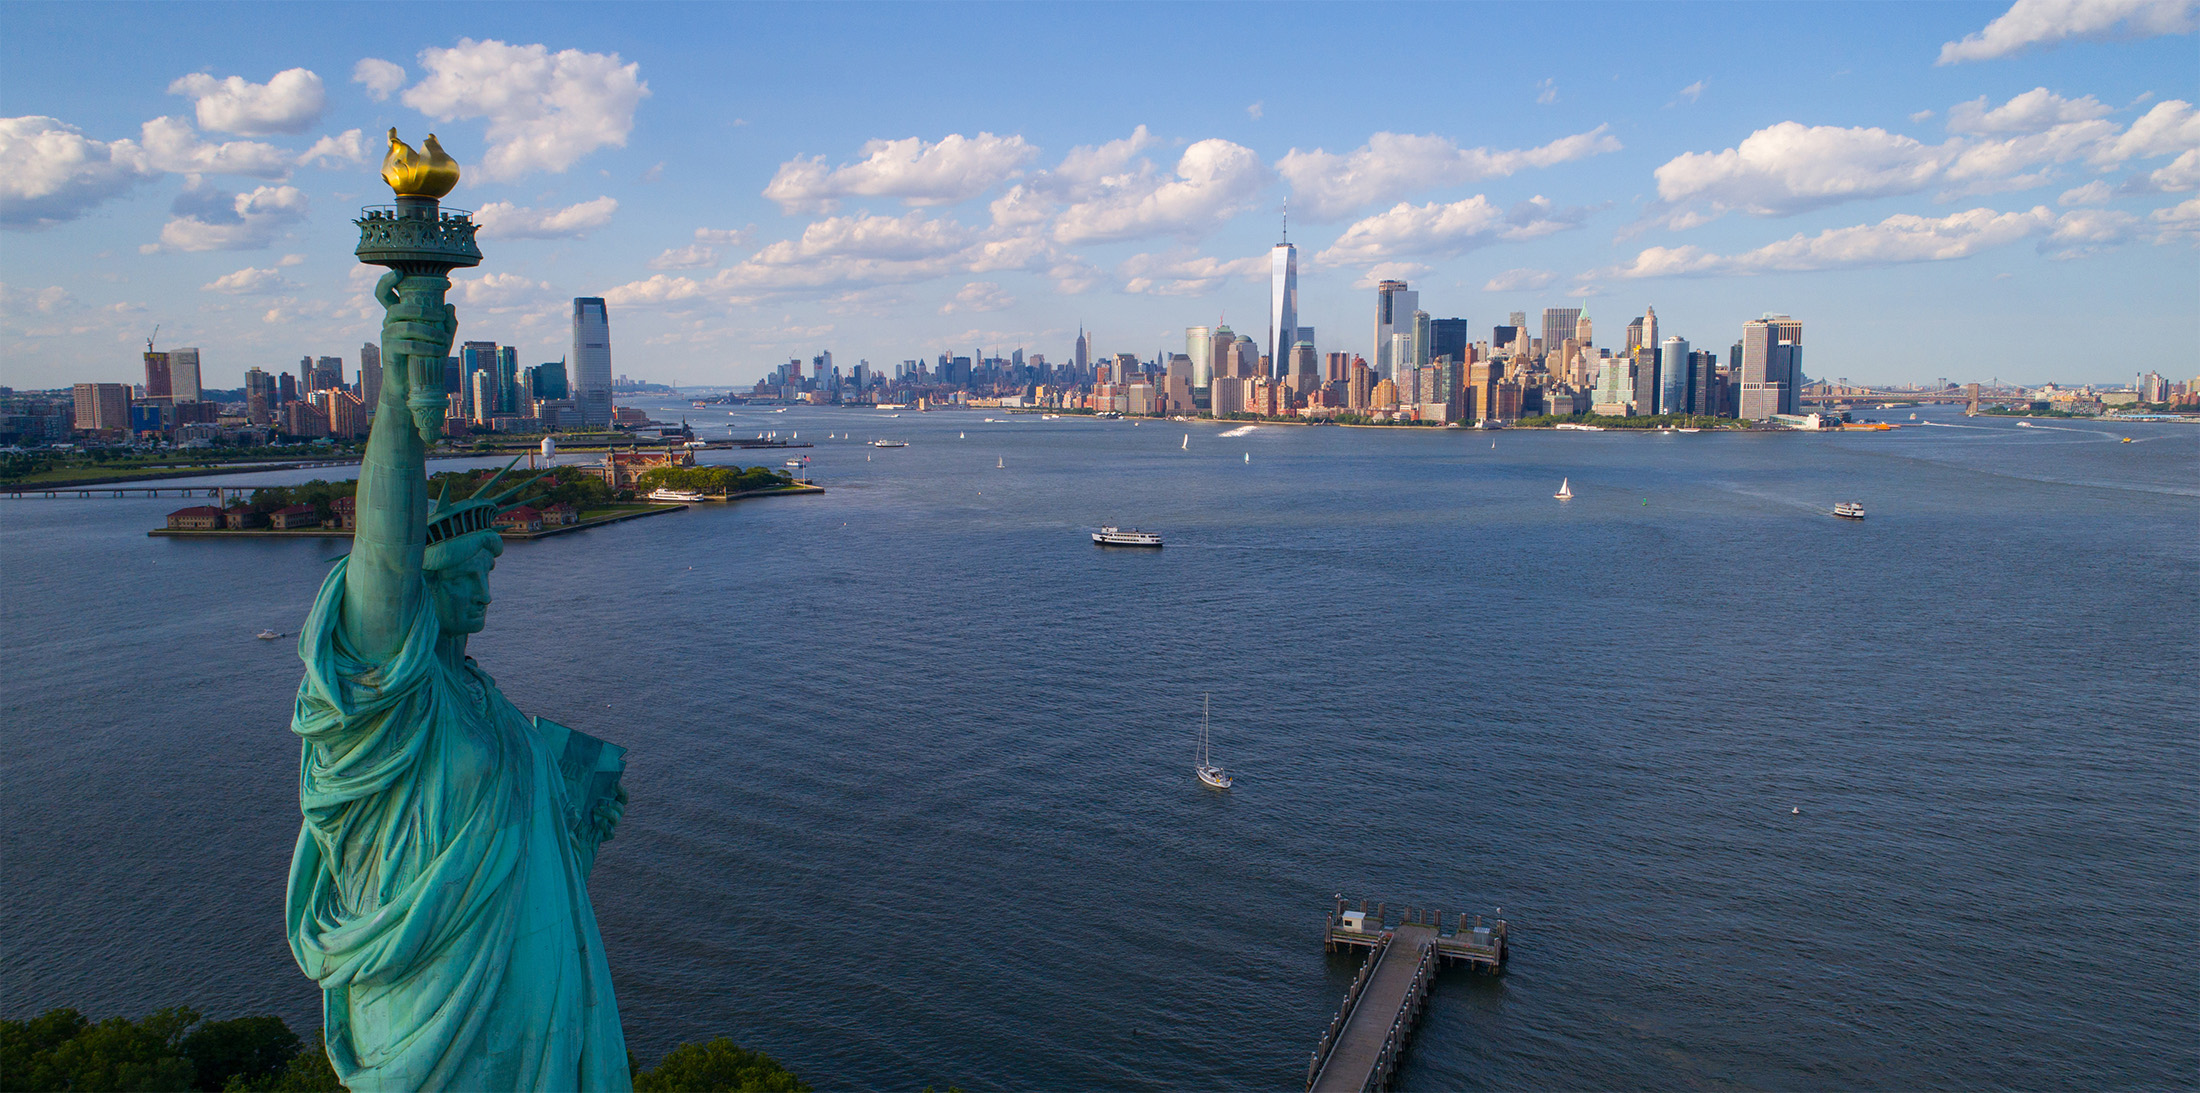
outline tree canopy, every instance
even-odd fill
[[[705,1042],[682,1044],[666,1055],[656,1068],[634,1074],[635,1093],[809,1093],[811,1088],[769,1055],[741,1048],[724,1036]]]
[[[27,1020],[0,1020],[0,1091],[236,1091],[240,1093],[342,1093],[318,1036],[308,1046],[279,1018],[266,1015],[203,1023],[198,1009],[180,1006],[162,1009],[137,1021],[120,1016],[93,1023],[74,1008],[58,1008]]]

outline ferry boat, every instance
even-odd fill
[[[699,491],[675,489],[667,487],[654,490],[648,495],[648,499],[654,502],[673,503],[695,503],[703,500],[703,495]]]
[[[880,439],[872,442],[872,446],[876,448],[904,448],[908,446],[907,441],[900,441]]]
[[[1861,520],[1865,518],[1865,509],[1860,501],[1848,501],[1837,503],[1833,510],[1833,515],[1848,519]]]
[[[1164,542],[1158,534],[1135,529],[1124,529],[1112,525],[1104,526],[1091,537],[1096,545],[1161,548]]]

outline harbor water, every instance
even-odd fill
[[[1356,963],[1320,946],[1334,896],[1507,919],[1514,953],[1502,978],[1445,972],[1398,1077],[1403,1089],[2172,1087],[2200,1074],[2200,695],[2200,428],[1966,417],[1942,408],[1893,433],[1716,435],[1225,426],[952,412],[696,407],[669,398],[642,405],[708,438],[797,433],[824,493],[713,505],[508,547],[474,654],[518,706],[630,747],[630,806],[591,883],[630,1044],[645,1066],[676,1043],[723,1035],[778,1057],[819,1089],[1294,1089]],[[263,627],[293,635],[340,541],[148,539],[179,500],[0,500],[0,620],[8,634],[0,738],[0,1013],[15,1018],[70,1004],[98,1017],[188,1002],[217,1017],[269,1011],[311,1028],[320,1002],[284,947],[283,880],[298,826],[294,642],[254,640]],[[1202,694],[1212,695],[1214,752],[1236,786],[1210,791],[1191,772]],[[1106,523],[1161,532],[1163,550],[1097,548],[1088,533]],[[783,452],[709,451],[703,461],[779,465]]]

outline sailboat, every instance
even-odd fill
[[[966,439],[966,433],[960,432],[958,434],[958,439]]]
[[[1180,446],[1180,450],[1188,450],[1188,433],[1186,433]]]
[[[1203,692],[1203,705],[1202,722],[1195,761],[1195,774],[1202,783],[1215,789],[1230,789],[1233,779],[1212,761],[1210,743],[1209,716],[1209,696]]]
[[[1554,494],[1554,498],[1562,500],[1569,500],[1573,495],[1570,489],[1570,478],[1564,478],[1562,482],[1561,486],[1558,492]]]
[[[1005,465],[1004,458],[1006,457],[997,456],[997,469],[1005,469]]]
[[[1250,460],[1250,455],[1248,451],[1244,456],[1244,462],[1249,464]]]

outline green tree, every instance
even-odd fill
[[[301,1050],[301,1041],[280,1018],[265,1015],[201,1024],[183,1038],[179,1049],[191,1062],[195,1071],[194,1089],[219,1093],[238,1079],[248,1083],[264,1081],[285,1070]]]
[[[769,1055],[740,1048],[727,1038],[719,1037],[706,1042],[682,1044],[666,1055],[656,1068],[634,1074],[634,1089],[639,1093],[808,1093],[811,1088]]]

